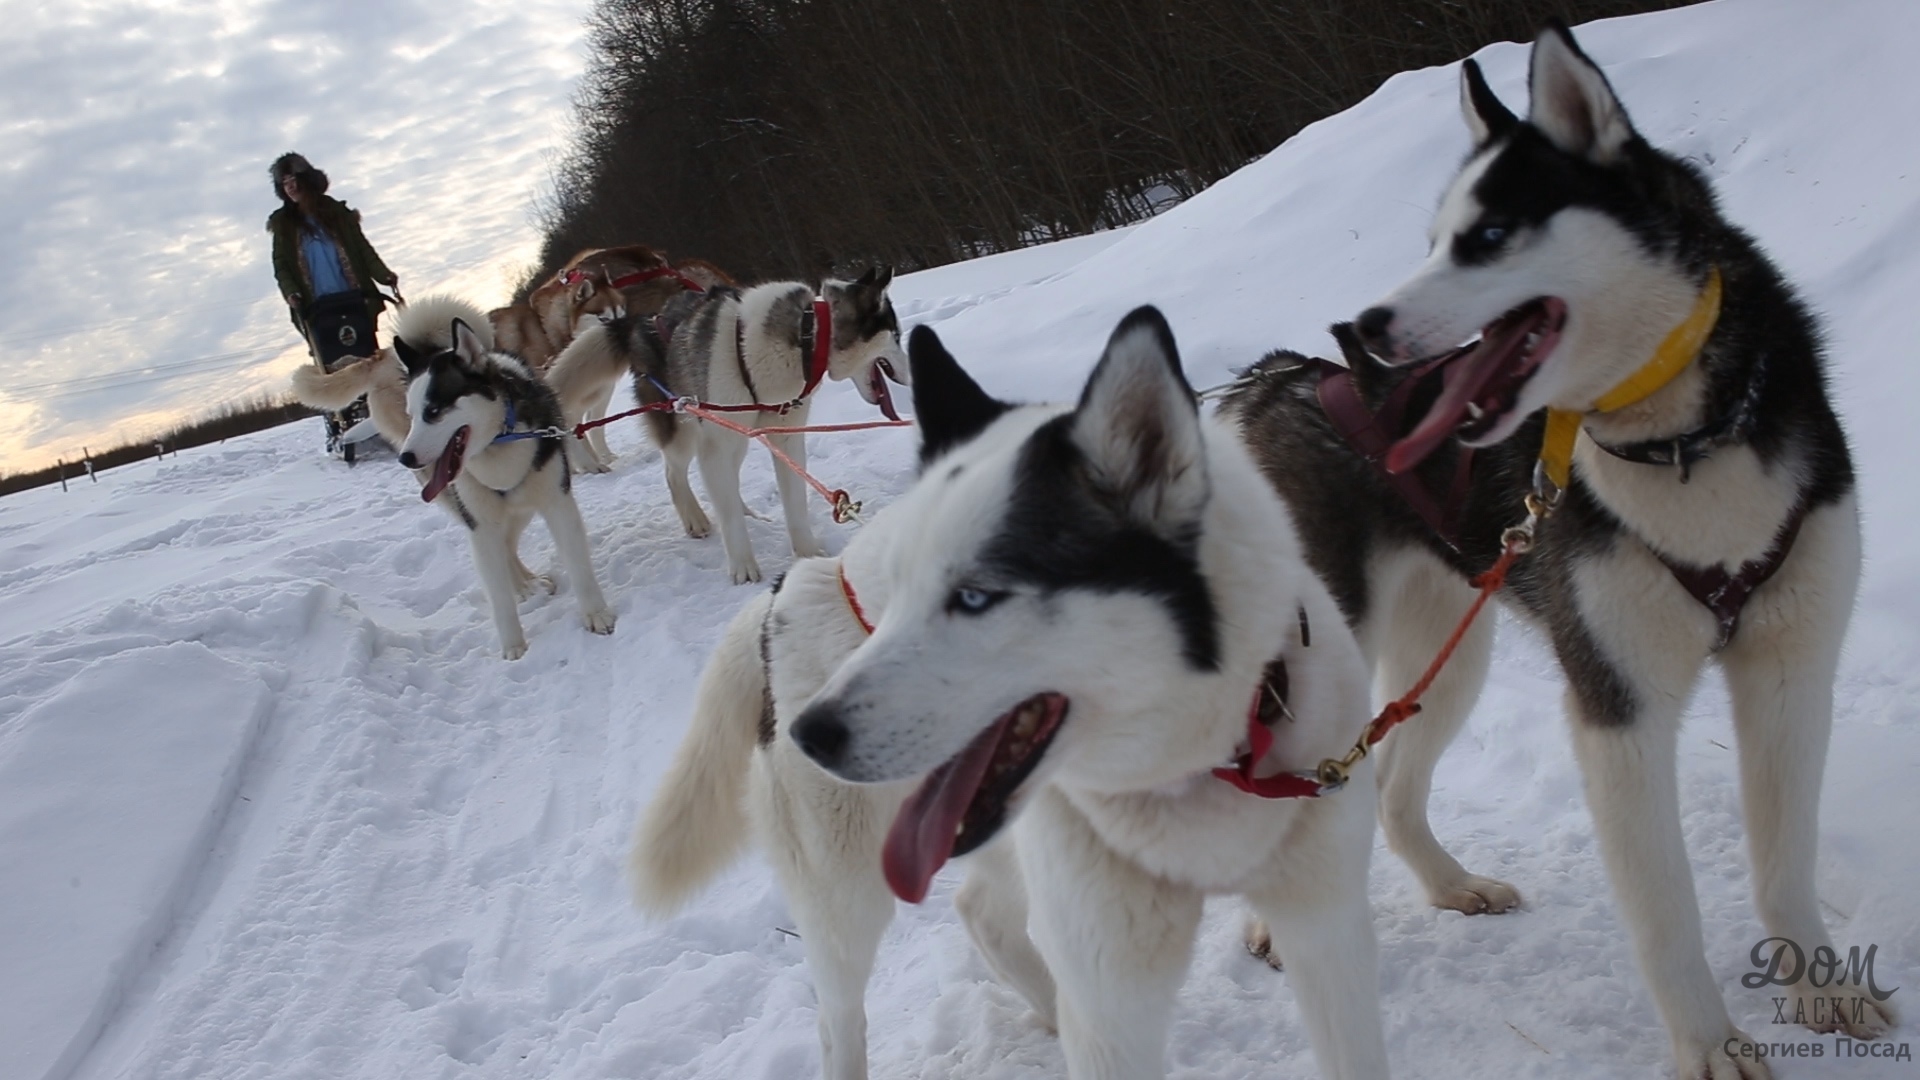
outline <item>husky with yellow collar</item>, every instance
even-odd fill
[[[640,902],[657,913],[678,907],[753,835],[779,872],[817,985],[826,1080],[866,1078],[864,987],[896,895],[916,903],[949,857],[975,853],[955,905],[989,965],[1059,1031],[1071,1080],[1151,1080],[1166,1076],[1165,1043],[1206,895],[1239,894],[1274,923],[1322,1077],[1372,1080],[1387,1074],[1366,881],[1373,824],[1372,769],[1363,762],[1346,788],[1316,797],[1261,799],[1214,773],[1261,724],[1275,742],[1246,772],[1263,780],[1308,770],[1351,747],[1367,718],[1365,666],[1331,596],[1302,562],[1286,512],[1230,430],[1199,414],[1162,318],[1146,308],[1122,321],[1076,407],[1009,405],[984,395],[923,326],[911,337],[911,381],[923,447],[921,480],[849,543],[840,560],[800,560],[771,597],[756,601],[732,623],[702,678],[692,727],[638,828],[633,864]]]
[[[1246,377],[1223,406],[1295,512],[1310,561],[1330,585],[1389,693],[1411,685],[1474,595],[1467,579],[1494,562],[1530,491],[1559,506],[1539,527],[1537,549],[1517,564],[1502,595],[1512,610],[1547,635],[1569,684],[1566,704],[1599,841],[1641,969],[1671,1035],[1680,1077],[1755,1080],[1769,1072],[1731,1021],[1707,958],[1680,824],[1675,743],[1681,715],[1705,665],[1718,663],[1732,694],[1758,914],[1767,931],[1807,951],[1831,945],[1815,893],[1816,820],[1839,648],[1854,600],[1861,553],[1856,492],[1846,439],[1827,397],[1818,331],[1804,306],[1752,239],[1721,217],[1707,182],[1693,167],[1653,148],[1636,132],[1606,79],[1558,24],[1533,44],[1528,119],[1509,113],[1468,60],[1461,95],[1475,148],[1440,201],[1426,263],[1341,335],[1351,374],[1292,355],[1271,356]],[[1412,865],[1434,904],[1471,913],[1507,911],[1520,901],[1510,885],[1470,874],[1434,840],[1425,806],[1435,762],[1470,710],[1489,663],[1492,620],[1481,620],[1425,700],[1425,711],[1387,740],[1380,766],[1381,816],[1389,845]],[[1882,1034],[1893,1021],[1884,1004],[1862,999],[1860,1011],[1804,1010],[1857,1039]],[[1364,419],[1392,410],[1407,420],[1370,445]],[[1821,992],[1804,983],[1789,990],[1803,1001]]]

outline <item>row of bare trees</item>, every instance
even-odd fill
[[[578,140],[556,176],[543,261],[550,270],[582,247],[638,242],[713,260],[746,279],[815,274],[873,258],[916,268],[1136,221],[1211,184],[1315,120],[1351,105],[1396,71],[1451,61],[1497,39],[1527,40],[1548,14],[1579,20],[1672,6],[1669,0],[1338,0],[599,0],[589,20],[592,60],[577,103]]]

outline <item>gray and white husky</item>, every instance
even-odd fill
[[[506,659],[522,657],[528,648],[516,607],[522,592],[516,547],[518,537],[536,512],[546,521],[561,563],[579,597],[587,629],[599,635],[613,632],[615,618],[594,575],[584,524],[572,495],[565,434],[534,434],[557,429],[563,418],[554,393],[514,356],[490,350],[467,321],[452,321],[448,346],[423,350],[398,336],[392,345],[407,374],[405,405],[410,425],[400,446],[400,463],[425,475],[422,498],[433,503],[452,487],[455,511],[465,525]]]
[[[990,966],[1058,1029],[1073,1080],[1141,1080],[1165,1076],[1165,1041],[1206,895],[1243,894],[1279,935],[1322,1075],[1336,1080],[1387,1075],[1366,882],[1373,820],[1372,770],[1363,763],[1348,788],[1316,798],[1271,800],[1244,793],[1212,773],[1268,722],[1275,740],[1254,775],[1310,768],[1350,747],[1367,718],[1366,669],[1333,599],[1302,560],[1287,513],[1230,429],[1200,416],[1159,312],[1143,308],[1120,323],[1076,407],[1007,405],[984,394],[923,326],[912,335],[912,382],[922,446],[922,478],[833,560],[805,560],[733,621],[702,677],[692,727],[638,828],[633,860],[639,902],[654,912],[671,911],[731,859],[749,832],[769,854],[791,905],[819,992],[824,1075],[832,1080],[866,1077],[864,988],[896,895],[918,902],[947,858],[975,851],[956,905]]]
[[[818,292],[799,282],[766,283],[740,291],[720,287],[703,294],[671,336],[662,361],[636,373],[636,394],[642,402],[662,401],[661,389],[711,405],[764,405],[764,410],[727,413],[744,426],[804,426],[814,390],[826,379],[850,380],[866,400],[892,412],[887,380],[906,383],[897,317],[887,293],[892,268],[873,268],[855,281],[826,280]],[[648,413],[643,418],[652,437],[662,450],[672,501],[690,537],[705,537],[713,528],[688,483],[688,467],[695,457],[716,516],[734,584],[762,580],[747,534],[738,476],[748,450],[748,439],[718,425],[679,413]],[[823,555],[807,517],[808,488],[802,479],[776,460],[776,479],[793,552],[801,557]],[[772,443],[804,467],[804,434],[770,435]],[[637,324],[629,333],[649,332]]]
[[[1732,1022],[1707,959],[1677,805],[1676,740],[1680,716],[1705,665],[1719,664],[1732,696],[1756,903],[1765,931],[1812,951],[1830,944],[1815,892],[1816,819],[1840,644],[1854,600],[1861,554],[1856,496],[1847,443],[1827,396],[1818,332],[1806,309],[1752,239],[1722,218],[1706,180],[1694,168],[1648,145],[1599,70],[1557,23],[1533,44],[1528,119],[1509,113],[1468,60],[1461,99],[1476,147],[1444,195],[1431,230],[1432,252],[1412,277],[1338,333],[1362,396],[1377,409],[1412,377],[1400,364],[1442,356],[1436,380],[1407,399],[1423,418],[1373,464],[1347,447],[1315,399],[1326,392],[1313,367],[1288,354],[1268,358],[1242,381],[1224,406],[1293,510],[1309,560],[1330,586],[1389,693],[1411,685],[1474,595],[1466,579],[1496,561],[1503,529],[1521,519],[1552,416],[1565,417],[1573,445],[1571,481],[1502,594],[1509,607],[1547,636],[1568,681],[1566,705],[1601,848],[1641,969],[1668,1028],[1681,1077],[1750,1080],[1769,1074]],[[1511,886],[1470,874],[1436,842],[1425,815],[1433,766],[1472,706],[1489,665],[1492,620],[1482,620],[1425,699],[1425,711],[1387,740],[1380,765],[1381,817],[1389,845],[1412,865],[1434,904],[1471,913],[1517,906]],[[1883,1033],[1894,1020],[1885,1005],[1861,997],[1857,1008],[1806,1010],[1858,1039]],[[1460,500],[1432,526],[1395,489],[1409,478],[1440,494],[1465,476]],[[1790,990],[1802,1002],[1821,993],[1803,982]]]

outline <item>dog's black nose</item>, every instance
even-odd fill
[[[1361,313],[1355,321],[1355,327],[1363,342],[1377,354],[1384,354],[1387,344],[1386,335],[1394,314],[1391,308],[1376,306],[1367,309]]]
[[[851,733],[843,721],[830,709],[809,708],[791,727],[791,736],[800,749],[822,767],[831,769],[840,764],[850,740]]]
[[[419,460],[416,454],[410,451],[406,451],[399,455],[399,461],[404,467],[411,468],[419,468]]]

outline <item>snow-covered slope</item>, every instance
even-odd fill
[[[526,604],[529,656],[502,663],[463,537],[389,461],[348,469],[319,457],[317,421],[116,471],[69,493],[44,489],[0,500],[0,1076],[12,1077],[639,1077],[776,1080],[815,1075],[812,989],[771,875],[757,858],[743,862],[684,916],[649,925],[628,907],[622,869],[629,826],[681,735],[700,662],[746,590],[727,586],[719,543],[684,538],[636,427],[614,429],[621,465],[576,487],[620,628],[608,639],[584,633],[569,595]],[[1821,897],[1842,943],[1877,944],[1882,986],[1920,982],[1920,554],[1906,539],[1920,524],[1905,440],[1920,382],[1904,321],[1920,288],[1920,77],[1920,7],[1902,0],[1727,0],[1580,30],[1649,139],[1695,158],[1827,318],[1836,391],[1861,461],[1869,567],[1842,674],[1822,825]],[[1074,395],[1115,318],[1141,301],[1164,306],[1200,386],[1278,346],[1324,351],[1324,324],[1354,314],[1418,261],[1433,200],[1466,146],[1451,68],[1409,73],[1186,204],[1130,231],[909,276],[894,287],[908,320],[932,321],[989,390],[1030,400]],[[1529,899],[1521,914],[1471,919],[1426,908],[1407,871],[1382,850],[1372,886],[1390,1050],[1400,1077],[1612,1077],[1662,1075],[1668,1050],[1612,905],[1558,714],[1559,677],[1539,644],[1507,624],[1488,693],[1440,772],[1435,828],[1470,867],[1517,882]],[[876,1077],[1062,1077],[1059,1048],[989,976],[956,922],[948,876],[888,933],[869,998]],[[1743,1026],[1782,1039],[1765,992],[1740,986],[1755,941],[1724,690],[1710,677],[1682,734],[1684,808],[1712,963]],[[1288,983],[1239,951],[1234,908],[1209,913],[1172,1039],[1176,1077],[1313,1076]],[[877,508],[909,482],[912,438],[898,431],[815,437],[816,471]],[[753,539],[771,571],[785,561],[770,466],[756,453],[746,475]],[[1908,1076],[1913,1064],[1833,1059],[1779,1063],[1781,1077]],[[1496,88],[1519,103],[1525,48],[1498,44],[1480,54]],[[846,387],[832,386],[815,414],[824,421],[870,415]],[[551,544],[534,529],[528,561],[551,564]]]

